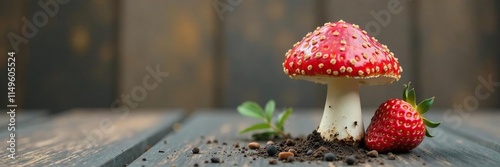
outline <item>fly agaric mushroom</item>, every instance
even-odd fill
[[[391,83],[400,79],[402,70],[397,59],[387,46],[380,43],[374,37],[370,37],[366,31],[360,29],[358,25],[348,23],[341,20],[339,22],[333,23],[326,23],[321,27],[317,27],[315,31],[306,35],[301,41],[294,44],[292,49],[288,50],[283,66],[284,72],[292,78],[305,80],[328,85],[326,101],[321,122],[317,130],[321,135],[324,140],[329,141],[337,140],[358,143],[364,139],[364,128],[362,120],[360,101],[358,87],[360,85],[380,84]]]

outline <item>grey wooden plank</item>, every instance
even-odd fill
[[[152,145],[153,145],[169,132],[173,124],[181,119],[183,114],[178,110],[165,110],[147,111],[141,110],[131,111],[126,114],[122,111],[114,112],[108,109],[94,110],[78,109],[57,116],[49,121],[28,127],[20,128],[16,130],[16,159],[12,160],[7,158],[0,159],[0,164],[11,166],[123,166],[130,162],[139,156]],[[8,133],[0,133],[0,139],[3,141],[8,141]],[[0,153],[1,157],[7,157],[8,152],[4,149]],[[1,142],[0,147],[7,148],[7,142]]]
[[[452,112],[452,110],[446,110],[448,111],[435,112],[428,114],[427,118],[434,120],[440,120],[442,123],[441,127],[448,132],[452,132],[456,134],[483,146],[496,151],[500,153],[500,130],[497,128],[500,127],[500,115],[498,110],[483,110],[475,111],[462,115]],[[446,133],[436,138],[441,140],[445,140],[447,138]]]
[[[215,111],[209,111],[199,112],[184,123],[183,128],[165,137],[166,144],[161,142],[154,146],[131,164],[129,166],[163,166],[167,165],[180,166],[192,166],[196,163],[201,166],[214,166],[214,164],[203,162],[213,157],[218,157],[225,161],[222,165],[227,166],[232,166],[235,162],[237,166],[268,166],[268,159],[258,158],[252,161],[252,157],[245,157],[240,153],[236,153],[232,145],[238,143],[242,146],[246,145],[249,141],[249,135],[238,136],[237,131],[255,122],[253,120],[241,117],[236,111],[232,110],[223,112],[219,110]],[[500,164],[500,153],[485,147],[475,142],[448,130],[444,128],[437,128],[432,131],[435,135],[442,134],[446,134],[445,137],[428,138],[418,147],[409,153],[397,154],[397,160],[392,161],[385,159],[387,155],[382,155],[384,162],[384,166],[422,166],[424,162],[426,166],[492,166]],[[309,134],[319,123],[322,114],[320,110],[308,110],[307,112],[303,111],[296,111],[291,118],[287,125],[288,129],[294,136]],[[279,166],[325,166],[329,165],[342,166],[347,166],[342,162],[327,163],[325,162],[307,164],[307,162],[295,162],[291,164],[279,162]],[[365,126],[367,126],[370,119],[374,112],[374,109],[369,109],[364,111],[364,116]],[[192,154],[191,151],[195,147],[199,147],[202,154]],[[379,164],[374,162],[362,164],[360,166],[379,166]],[[217,139],[219,144],[206,144],[206,140],[212,140]],[[225,141],[228,145],[221,145]]]
[[[208,160],[212,157],[218,157],[225,161],[224,166],[232,166],[232,162],[237,162],[237,166],[264,166],[268,162],[259,159],[250,163],[251,157],[244,157],[239,153],[233,153],[233,145],[237,143],[244,147],[248,143],[249,135],[241,136],[237,135],[237,131],[255,122],[254,120],[246,119],[235,113],[237,111],[227,111],[214,110],[210,111],[204,111],[194,115],[189,120],[184,123],[183,128],[166,137],[167,144],[161,142],[154,146],[139,158],[128,166],[163,166],[167,165],[184,166],[192,166],[196,163],[202,166],[206,165],[208,166],[214,164],[205,164],[204,161]],[[293,124],[289,123],[290,129],[295,129],[290,132],[294,135],[299,135],[299,132],[312,131],[316,125],[312,124]],[[191,151],[195,147],[199,147],[202,153],[193,155]],[[206,144],[206,140],[218,139],[218,144]],[[292,116],[289,121],[294,122],[300,120],[305,121],[305,119],[300,119],[296,116]],[[227,142],[227,145],[222,145],[223,142]],[[305,118],[310,121],[314,121],[307,118]],[[159,152],[164,150],[164,153]],[[227,154],[222,153],[227,152]]]
[[[21,124],[29,122],[36,121],[36,119],[41,119],[42,117],[46,117],[49,113],[48,111],[44,110],[30,110],[20,109],[16,109],[15,118],[15,122],[19,124]],[[6,116],[4,116],[0,117],[0,123],[1,125],[5,125],[9,123],[10,121],[10,114],[6,114]],[[5,113],[9,112],[9,110],[0,110],[0,113]],[[0,131],[5,130],[5,129],[1,128]]]

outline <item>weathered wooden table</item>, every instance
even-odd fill
[[[249,135],[238,135],[237,132],[256,121],[241,116],[234,110],[202,110],[189,115],[179,110],[139,110],[126,113],[92,109],[77,109],[54,115],[49,115],[42,111],[18,113],[16,125],[16,159],[9,159],[7,150],[9,137],[9,132],[5,129],[0,129],[0,144],[1,152],[0,166],[184,166],[193,166],[197,164],[201,166],[269,166],[268,159],[258,158],[254,160],[252,156],[245,157],[241,154],[234,151],[233,145],[237,143],[243,146],[249,142]],[[436,138],[426,138],[421,145],[409,153],[397,154],[396,160],[387,160],[386,155],[382,155],[376,160],[383,160],[383,165],[376,161],[358,164],[360,166],[500,166],[500,112],[483,110],[466,113],[440,112],[434,111],[426,116],[430,119],[444,122],[439,128],[431,129]],[[288,131],[293,135],[307,135],[318,125],[322,114],[320,110],[294,111],[286,126]],[[298,162],[288,163],[278,162],[277,166],[347,166],[346,162],[336,161],[334,162]],[[363,112],[366,127],[374,110],[367,110]],[[210,162],[211,157],[217,157],[225,162],[216,164]],[[195,147],[200,147],[200,154],[192,154],[191,150]],[[0,123],[5,126],[9,120],[2,117]],[[217,139],[218,143],[207,144],[206,141]]]

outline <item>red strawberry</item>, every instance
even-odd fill
[[[409,84],[404,87],[403,100],[394,98],[387,101],[380,105],[373,116],[365,137],[365,145],[371,150],[376,150],[383,153],[388,152],[406,152],[418,146],[423,141],[424,135],[432,137],[425,126],[432,128],[436,127],[441,123],[435,123],[430,121],[423,117],[423,114],[429,110],[434,101],[434,97],[427,99],[416,105],[416,98],[414,89],[409,90]]]

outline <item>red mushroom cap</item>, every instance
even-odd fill
[[[326,23],[321,27],[317,27],[315,31],[306,35],[301,41],[294,44],[292,49],[288,50],[285,60],[283,64],[284,72],[292,78],[308,80],[315,82],[325,84],[330,78],[353,78],[358,79],[360,84],[379,84],[390,83],[400,79],[403,70],[392,52],[388,49],[386,45],[379,43],[377,39],[368,35],[366,31],[360,29],[358,25],[348,23],[341,20],[339,22],[333,23]]]

